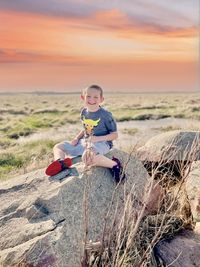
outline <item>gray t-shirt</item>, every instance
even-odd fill
[[[86,109],[88,108],[84,108],[81,112],[81,119],[86,132],[86,134],[90,135],[91,134],[97,136],[103,136],[113,132],[116,132],[117,130],[117,126],[115,121],[113,117],[111,112],[108,111],[101,107],[95,112],[91,112]],[[112,141],[107,141],[111,148],[113,145]]]

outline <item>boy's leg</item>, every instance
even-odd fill
[[[83,154],[84,150],[83,144],[79,143],[75,146],[70,143],[71,142],[66,141],[64,142],[62,142],[55,145],[53,149],[54,156],[54,160],[63,159],[67,156],[73,157],[80,156]]]
[[[116,166],[116,162],[104,156],[104,154],[106,154],[110,151],[110,147],[107,142],[103,141],[101,142],[93,143],[90,149],[86,149],[83,154],[82,159],[84,163],[88,166],[99,166],[108,168],[112,168],[115,164]]]
[[[124,174],[122,165],[121,164],[120,160],[114,157],[111,159],[110,159],[105,156],[104,155],[108,153],[110,149],[110,146],[106,143],[108,142],[98,142],[93,144],[93,154],[89,151],[86,150],[84,153],[82,158],[86,165],[91,166],[97,166],[109,168],[111,172],[113,177],[117,183],[121,181],[125,178],[125,174]],[[89,153],[89,158],[88,155],[88,151]]]
[[[97,154],[99,155],[95,155],[93,158],[93,164],[91,165],[96,166],[97,166],[109,168],[114,168],[112,167],[118,164],[114,161],[110,159],[103,155]]]
[[[66,155],[77,156],[82,154],[84,148],[83,148],[81,144],[79,144],[75,146],[72,145],[68,142],[64,142],[62,143],[56,144],[53,149],[54,155],[54,161],[47,167],[46,171],[45,171],[47,175],[51,176],[55,175],[60,172],[71,166],[73,163],[71,158],[65,158]]]
[[[123,180],[124,180],[125,176],[125,172],[124,174],[122,166],[121,164],[119,160],[119,159],[113,157],[112,160],[108,158],[103,155],[97,154],[99,155],[95,155],[93,158],[92,166],[96,166],[105,167],[110,169],[113,177],[115,179],[116,183],[118,183]]]
[[[66,152],[65,150],[64,152],[64,147],[63,143],[60,143],[56,144],[53,148],[54,160],[63,159],[65,158]]]
[[[92,150],[86,149],[83,154],[82,157],[83,162],[88,166],[98,166],[102,167],[111,168],[117,164],[116,162],[108,158],[103,155],[99,154],[95,155],[97,154]]]

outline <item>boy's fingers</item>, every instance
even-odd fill
[[[82,159],[86,166],[90,166],[93,165],[94,161],[94,159],[95,153],[90,149],[86,149],[82,157]]]

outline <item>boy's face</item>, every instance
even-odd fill
[[[85,105],[89,111],[95,111],[99,109],[99,105],[103,102],[104,98],[101,96],[100,91],[97,90],[92,88],[90,88],[86,90],[85,94],[80,97],[84,100]]]

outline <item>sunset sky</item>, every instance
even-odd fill
[[[186,92],[196,92],[199,88],[199,0],[99,0],[0,0],[0,91],[78,91],[91,84],[100,84],[106,91],[157,92],[171,91]]]

